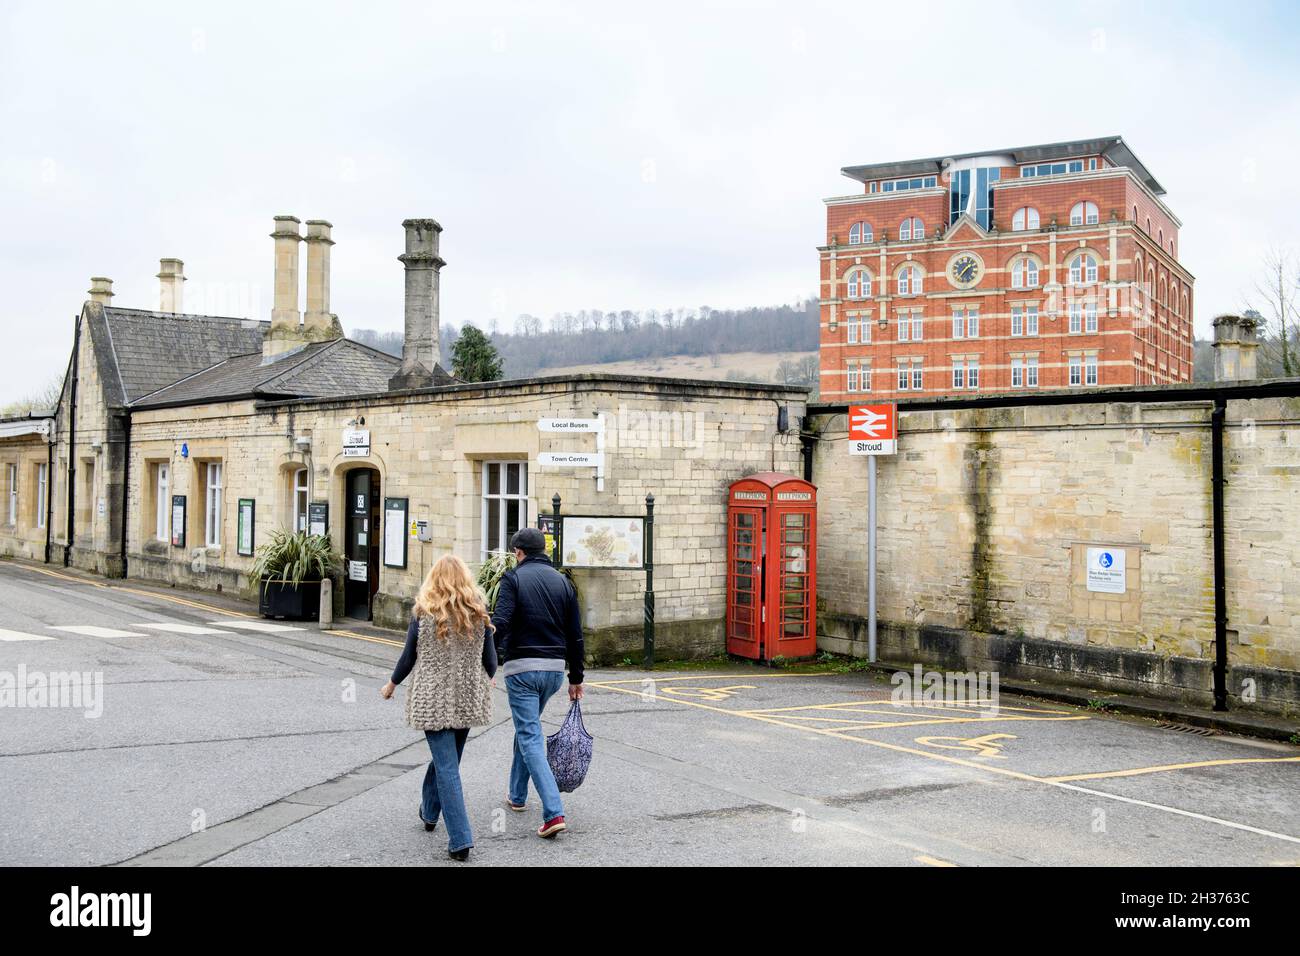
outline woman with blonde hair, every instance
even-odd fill
[[[487,605],[465,562],[454,555],[444,555],[432,565],[416,599],[403,652],[388,683],[380,691],[384,699],[391,698],[397,685],[413,673],[406,704],[406,721],[412,728],[424,731],[432,757],[424,779],[420,816],[426,831],[433,831],[441,814],[447,826],[449,855],[457,861],[466,861],[474,841],[462,793],[459,765],[470,727],[487,725],[491,718],[491,682],[498,664]]]

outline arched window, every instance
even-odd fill
[[[1148,299],[1152,298],[1155,292],[1156,286],[1156,273],[1154,265],[1148,267],[1146,285],[1144,291]]]
[[[917,295],[923,292],[923,275],[919,266],[909,264],[904,266],[897,272],[897,295]]]
[[[1164,243],[1163,230],[1162,228],[1158,230],[1158,242],[1163,249]]]
[[[899,240],[903,241],[923,239],[925,234],[922,219],[913,217],[903,220],[899,227]]]
[[[1171,237],[1169,244],[1169,251],[1172,257],[1175,253],[1175,243],[1173,238]]]
[[[1180,316],[1179,307],[1180,303],[1179,296],[1179,287],[1176,279],[1171,281],[1169,302],[1175,314]]]
[[[1185,289],[1182,294],[1182,300],[1181,313],[1186,321],[1190,323],[1191,317],[1189,307],[1189,298],[1188,293]]]
[[[865,268],[856,268],[847,273],[846,277],[847,287],[847,297],[851,299],[861,299],[871,297],[871,275]]]
[[[1092,253],[1084,251],[1078,254],[1071,260],[1069,267],[1070,283],[1077,285],[1092,283],[1097,281],[1097,259]]]
[[[1136,225],[1139,219],[1138,207],[1135,203],[1132,208],[1132,221]]]
[[[1012,287],[1016,289],[1034,288],[1038,285],[1039,269],[1037,262],[1028,256],[1023,256],[1014,261],[1012,267]]]
[[[1168,287],[1165,279],[1162,275],[1159,285],[1159,304],[1166,307],[1168,306]]]
[[[1149,216],[1146,220],[1146,231],[1149,236],[1152,235],[1152,222]]]
[[[853,224],[850,229],[849,238],[850,244],[858,244],[871,243],[873,239],[872,229],[869,223],[861,222]]]
[[[1012,218],[1012,231],[1036,230],[1040,228],[1040,218],[1038,210],[1032,207],[1023,207],[1016,210]]]
[[[1098,207],[1094,202],[1084,201],[1075,204],[1072,208],[1070,214],[1070,225],[1075,226],[1089,224],[1097,224],[1099,220],[1099,212]]]

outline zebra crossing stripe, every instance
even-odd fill
[[[52,626],[52,629],[88,637],[107,638],[138,637],[147,636],[142,633],[94,625],[68,625],[66,626]]]
[[[226,634],[230,632],[213,627],[197,625],[180,622],[142,622],[138,626],[164,632],[188,635],[211,635]]]
[[[53,640],[54,638],[44,635],[38,635],[5,629],[0,629],[0,641],[12,642]]]
[[[228,628],[257,632],[273,633],[297,631],[302,631],[306,628],[283,624],[250,620],[224,620],[209,622],[213,624]]]

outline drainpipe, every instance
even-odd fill
[[[79,314],[75,325],[70,388],[69,393],[69,426],[67,487],[66,508],[66,537],[63,558],[64,567],[70,566],[71,551],[73,546],[75,502],[76,458],[76,419],[77,389],[79,378],[79,344],[81,332],[81,315]]]
[[[127,547],[129,520],[129,492],[131,445],[131,418],[129,410],[123,417],[123,439],[124,456],[121,501],[120,536],[120,556],[123,578],[127,578]]]
[[[1214,711],[1227,711],[1226,673],[1227,669],[1227,627],[1224,510],[1224,484],[1223,453],[1226,398],[1216,397],[1212,413],[1212,475],[1213,557],[1215,620]]]
[[[53,470],[54,458],[53,451],[57,436],[57,418],[52,418],[50,423],[51,431],[47,445],[46,497],[45,504],[46,509],[45,524],[46,536],[44,554],[44,563],[49,564],[51,560],[52,543],[53,487],[55,475]]]

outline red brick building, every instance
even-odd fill
[[[1029,389],[1188,382],[1192,375],[1192,276],[1177,262],[1179,218],[1163,203],[1164,190],[1119,136],[1099,139],[843,168],[843,174],[863,184],[863,193],[827,199],[826,245],[820,247],[821,398],[826,401]]]

